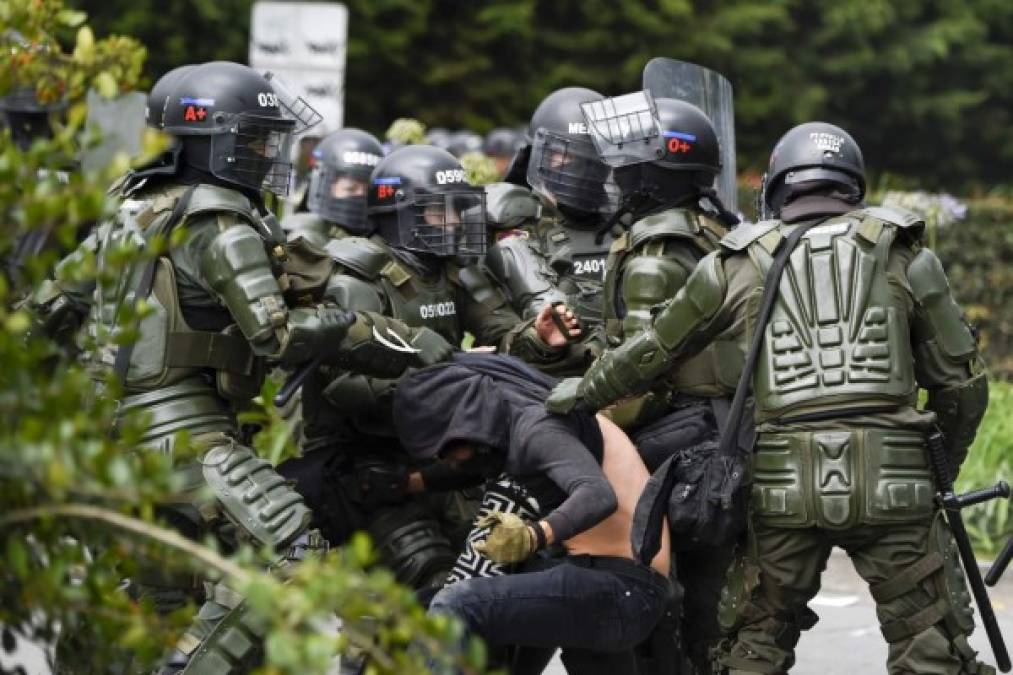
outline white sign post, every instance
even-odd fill
[[[251,67],[261,71],[272,71],[295,94],[301,96],[323,116],[323,122],[313,130],[314,135],[324,135],[343,126],[343,99],[345,60],[348,29],[348,12],[344,4],[334,3],[258,1],[253,6],[252,15],[249,60]]]

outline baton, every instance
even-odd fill
[[[290,375],[273,399],[274,406],[279,408],[284,407],[309,376],[319,367],[323,360],[323,356],[319,356],[304,364]]]
[[[1010,537],[1005,546],[990,568],[988,573],[985,578],[986,585],[994,587],[1013,558],[1013,537]]]
[[[947,456],[943,434],[937,430],[927,436],[928,456],[938,491],[937,499],[946,514],[946,518],[958,550],[965,574],[976,604],[999,670],[1004,673],[1009,672],[1011,668],[1010,658],[989,598],[962,519],[961,508],[969,503],[978,503],[986,499],[1009,496],[1011,488],[1002,480],[991,488],[962,495],[955,494]]]
[[[556,311],[558,307],[566,305],[566,302],[559,301],[551,304],[551,309],[550,316],[556,326],[561,332],[567,342],[571,344],[581,341],[579,337],[571,336],[570,329],[557,311]]]

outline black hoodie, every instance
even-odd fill
[[[600,466],[603,449],[601,431],[594,416],[586,413],[555,415],[545,410],[543,402],[557,381],[511,356],[463,353],[454,355],[449,362],[424,369],[404,378],[399,385],[394,400],[394,418],[399,437],[407,452],[417,458],[433,457],[456,440],[489,446],[506,453],[505,471],[525,483],[547,477],[558,490],[557,499],[538,499],[543,506],[558,505],[546,518],[557,540],[563,541],[593,526],[613,513],[617,507],[617,499]]]

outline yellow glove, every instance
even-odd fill
[[[476,543],[473,549],[498,563],[514,563],[522,561],[529,557],[537,548],[537,544],[534,534],[523,519],[515,514],[498,511],[493,511],[478,520],[475,524],[481,528],[489,527],[490,531],[485,541]]]

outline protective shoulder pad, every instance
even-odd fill
[[[701,231],[700,224],[696,215],[687,209],[670,209],[665,211],[648,216],[634,223],[630,230],[630,247],[635,247],[648,240],[659,238],[679,237],[691,239],[696,237]]]
[[[372,241],[361,237],[348,237],[329,241],[325,248],[329,255],[339,264],[368,280],[374,280],[380,277],[381,272],[391,259],[387,251]]]
[[[776,220],[767,220],[751,224],[745,224],[739,225],[721,239],[720,246],[724,249],[730,251],[742,251],[752,243],[775,229],[780,225],[780,221]]]
[[[236,190],[214,185],[202,184],[196,188],[184,213],[184,217],[191,217],[197,214],[217,212],[232,212],[251,222],[256,222],[257,214],[249,199]]]
[[[940,261],[930,249],[922,248],[909,264],[907,271],[908,279],[916,302],[922,307],[935,335],[935,340],[945,355],[958,362],[970,359],[976,351],[976,342],[969,328],[963,319],[962,312],[950,293],[949,285]]]
[[[923,230],[925,226],[924,218],[914,212],[899,207],[875,206],[865,208],[860,212],[896,226],[903,229],[908,229]]]
[[[536,221],[540,218],[541,208],[540,202],[531,191],[521,186],[502,182],[485,185],[487,219],[490,226],[495,230],[516,228],[529,221]]]

